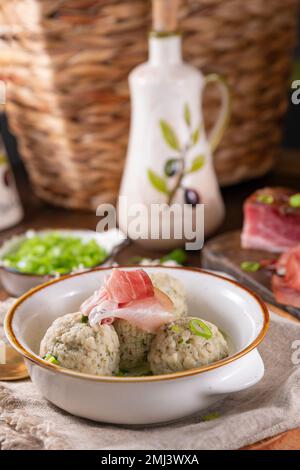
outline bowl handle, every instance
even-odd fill
[[[213,372],[214,377],[210,377],[213,380],[209,380],[209,388],[208,393],[223,394],[231,393],[243,390],[254,385],[262,379],[265,370],[263,361],[257,349],[253,349],[250,353],[235,361],[219,369],[215,369]]]

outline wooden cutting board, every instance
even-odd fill
[[[264,269],[254,273],[244,272],[240,266],[243,261],[260,261],[263,259],[274,259],[274,254],[253,250],[245,250],[240,247],[240,231],[226,233],[217,237],[206,243],[202,251],[202,267],[222,271],[230,274],[256,292],[268,303],[273,312],[281,316],[289,318],[295,321],[300,318],[300,310],[295,308],[279,306],[276,302],[271,289],[271,273]],[[298,428],[284,433],[246,447],[244,450],[300,450],[300,428]]]
[[[271,285],[272,272],[266,269],[261,269],[254,273],[245,272],[241,268],[241,263],[245,261],[260,261],[264,259],[274,260],[279,256],[263,251],[242,249],[240,243],[240,230],[223,234],[214,238],[206,243],[202,251],[202,266],[208,269],[212,269],[225,272],[233,276],[242,283],[260,295],[265,301],[282,308],[300,320],[300,309],[279,305],[276,301],[272,292]]]

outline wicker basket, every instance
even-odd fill
[[[9,80],[7,109],[12,128],[19,140],[20,150],[37,194],[46,201],[67,207],[82,208],[94,208],[99,202],[115,200],[120,180],[126,151],[130,112],[127,79],[128,72],[137,64],[145,60],[147,52],[146,32],[150,24],[150,4],[144,0],[9,0],[1,0],[0,23],[13,26],[11,36],[4,29],[0,41],[0,69]],[[298,1],[294,0],[185,0],[181,10],[181,25],[185,33],[184,50],[186,60],[207,72],[215,71],[226,76],[233,91],[233,114],[231,126],[214,159],[221,184],[228,184],[265,173],[271,167],[278,152],[282,135],[282,121],[287,103],[287,92],[296,27]],[[209,90],[206,97],[207,120],[213,120],[218,104],[215,90]]]

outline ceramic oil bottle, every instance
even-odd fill
[[[128,226],[129,213],[128,208],[141,203],[148,207],[152,204],[188,204],[192,212],[196,204],[203,203],[205,208],[205,224],[204,231],[206,236],[216,230],[224,216],[224,207],[213,165],[212,154],[220,141],[228,121],[230,100],[226,82],[216,74],[206,77],[197,69],[183,61],[182,54],[181,35],[177,32],[178,0],[153,0],[153,29],[149,38],[149,58],[147,62],[135,68],[129,76],[129,80],[132,104],[131,127],[127,158],[120,191],[119,210],[119,226],[132,238],[136,239],[135,226]],[[203,119],[202,106],[202,95],[206,85],[211,82],[216,82],[221,89],[222,105],[219,117],[210,135],[206,135]],[[149,247],[166,249],[183,244],[186,240],[164,240],[160,237],[154,240],[149,234],[138,241]],[[175,224],[183,221],[175,220]],[[144,230],[148,230],[146,223]]]

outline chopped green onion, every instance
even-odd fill
[[[145,362],[135,367],[130,370],[129,371],[128,375],[137,377],[153,375],[151,371],[150,366],[148,362]]]
[[[295,194],[291,196],[290,195],[289,201],[289,205],[294,208],[299,208],[300,206],[300,193],[296,193],[298,194]]]
[[[59,362],[55,356],[51,354],[47,354],[47,355],[43,357],[43,359],[50,363],[54,364],[59,365]]]
[[[261,267],[260,263],[258,262],[244,261],[246,262],[241,263],[241,269],[246,272],[257,272]]]
[[[182,330],[182,328],[178,325],[172,325],[171,328],[172,331],[176,333],[180,333]]]
[[[152,375],[149,364],[146,361],[145,363],[130,369],[120,369],[116,375],[118,377],[139,377]]]
[[[193,319],[189,322],[189,327],[191,332],[198,336],[204,337],[206,339],[211,339],[212,337],[212,333],[209,327],[201,320],[197,318]]]
[[[173,261],[180,265],[184,264],[185,263],[187,259],[187,255],[185,251],[183,249],[179,248],[178,248],[167,254],[158,260],[154,260],[162,264],[169,261]],[[149,260],[146,258],[144,258],[140,256],[136,256],[131,258],[130,257],[129,264],[140,264],[145,260]]]
[[[269,204],[269,205],[274,203],[274,197],[271,195],[265,194],[261,194],[257,196],[256,200],[264,204]]]
[[[116,376],[119,377],[123,377],[128,376],[128,371],[125,370],[121,370],[121,369],[117,372]]]
[[[221,415],[217,412],[213,412],[209,414],[208,414],[203,417],[202,416],[202,421],[205,422],[214,420],[219,418],[220,416]]]
[[[178,249],[175,249],[168,254],[164,256],[160,259],[160,262],[163,263],[169,261],[174,261],[180,265],[185,263],[187,259],[187,256],[186,251],[180,248],[176,248]]]
[[[7,160],[4,154],[0,154],[0,165],[7,164]]]
[[[67,274],[79,269],[86,268],[90,268],[100,264],[107,258],[107,251],[103,248],[93,239],[86,241],[78,237],[70,236],[57,232],[51,232],[44,234],[39,234],[28,237],[21,242],[18,247],[10,252],[5,254],[2,259],[5,266],[16,269],[17,271],[30,274],[45,275]]]
[[[88,322],[88,316],[86,316],[82,315],[81,323],[87,324]]]

